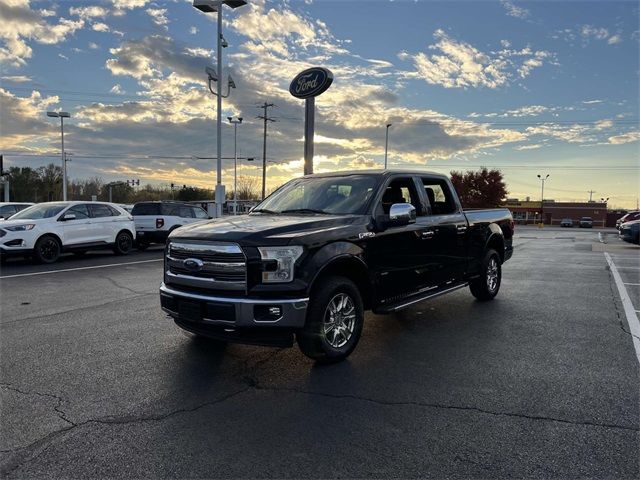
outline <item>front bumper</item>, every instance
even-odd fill
[[[146,231],[136,230],[136,239],[138,243],[166,243],[167,238],[169,234],[169,231],[157,230]]]
[[[182,291],[170,287],[162,283],[160,288],[161,306],[164,311],[176,320],[178,324],[187,323],[193,327],[204,328],[210,327],[214,329],[219,326],[230,330],[237,329],[299,329],[304,327],[309,298],[287,298],[261,299],[241,297],[223,297]],[[272,314],[275,309],[280,314]]]

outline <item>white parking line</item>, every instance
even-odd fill
[[[640,283],[628,283],[624,282],[624,285],[636,286],[640,286]]]
[[[636,313],[639,310],[636,310],[631,300],[618,271],[618,269],[608,253],[604,251],[605,258],[609,266],[619,292],[620,297],[632,337],[633,344],[635,349],[638,360],[640,363],[640,322]]]
[[[131,262],[127,262],[114,264],[101,265],[84,267],[80,267],[39,272],[1,276],[0,275],[0,279],[4,279],[20,277],[24,277],[42,275],[52,274],[66,272],[85,270],[105,268],[112,267],[127,265],[131,265],[154,262],[159,262],[164,260],[162,259],[153,259],[151,260],[147,260]]]

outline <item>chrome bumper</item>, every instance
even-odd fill
[[[205,326],[219,326],[232,328],[263,327],[272,327],[301,328],[305,325],[306,314],[309,298],[283,299],[256,299],[241,297],[236,298],[212,296],[176,290],[161,283],[160,290],[162,309],[174,319],[185,320]],[[177,308],[173,309],[166,306],[170,304],[180,305],[177,302],[186,302],[192,305],[198,305],[201,313],[198,318],[185,318]],[[268,319],[259,318],[259,310],[268,307],[279,307],[281,313],[278,318]],[[207,314],[209,306],[213,311],[228,310],[232,308],[234,315],[217,318]]]

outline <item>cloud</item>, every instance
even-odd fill
[[[65,60],[69,60],[69,58],[63,54],[62,53],[58,53],[58,57],[63,59]]]
[[[71,7],[69,10],[69,15],[75,15],[79,16],[83,20],[88,20],[92,19],[96,17],[104,18],[109,14],[109,10],[101,6],[94,5],[94,6]]]
[[[46,119],[44,112],[51,106],[58,103],[58,97],[43,97],[40,93],[33,91],[30,96],[21,98],[0,87],[0,126],[0,149],[7,150],[14,150],[18,147],[25,149],[33,148],[32,142],[46,140],[48,136],[55,137],[57,130]]]
[[[92,29],[95,31],[100,32],[108,32],[110,31],[110,27],[106,24],[101,22],[97,22],[92,25]]]
[[[570,43],[580,39],[583,47],[586,47],[592,40],[597,41],[605,41],[610,45],[620,44],[623,40],[621,33],[612,34],[607,28],[594,26],[589,24],[584,24],[575,29],[567,28],[558,31],[551,37],[556,39],[560,38]]]
[[[189,33],[193,35],[197,34],[198,32],[198,28],[194,26],[191,26],[189,30]]]
[[[610,45],[617,44],[622,42],[622,36],[617,34],[612,36],[607,40],[607,43]]]
[[[119,10],[129,10],[137,8],[141,8],[147,5],[151,0],[111,0],[114,7]]]
[[[603,40],[609,38],[609,33],[607,29],[602,27],[598,28],[590,25],[583,25],[580,30],[582,37],[587,38],[594,38],[599,40]]]
[[[430,54],[421,52],[413,56],[403,51],[399,56],[402,60],[412,59],[416,68],[416,72],[409,72],[406,76],[410,78],[422,78],[428,83],[450,88],[484,87],[493,89],[507,85],[511,82],[516,74],[521,78],[527,78],[535,68],[541,67],[544,63],[552,58],[552,53],[545,51],[534,51],[529,48],[518,50],[503,49],[497,52],[486,53],[482,52],[470,44],[450,38],[443,30],[439,29],[433,34],[437,42],[427,48],[436,53]]]
[[[640,140],[640,131],[633,131],[622,134],[608,137],[608,143],[615,145],[619,145],[634,142]]]
[[[509,0],[501,0],[501,5],[506,9],[507,15],[518,18],[523,19],[530,17],[530,11],[522,7],[516,6],[513,1]]]
[[[154,23],[159,26],[166,26],[169,22],[169,21],[166,15],[168,9],[160,8],[148,8],[146,11],[151,18]]]
[[[32,81],[31,77],[23,75],[15,75],[13,76],[4,76],[0,77],[1,80],[13,83],[26,83]]]
[[[603,102],[603,100],[595,99],[593,100],[582,101],[583,104],[588,104],[586,105],[595,104],[599,104]]]
[[[28,1],[18,0],[4,0],[0,5],[0,63],[6,64],[16,67],[26,64],[26,60],[32,56],[32,49],[26,41],[33,40],[42,44],[56,44],[64,41],[70,35],[84,26],[84,20],[72,20],[60,18],[57,23],[48,23],[40,13],[31,9]]]
[[[123,94],[125,93],[120,84],[115,84],[110,90],[111,93],[118,94]]]
[[[100,47],[97,43],[93,42],[88,42],[90,43],[88,45],[90,49],[96,50],[100,48]]]

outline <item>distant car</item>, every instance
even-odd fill
[[[573,227],[573,220],[568,218],[565,218],[560,222],[560,226],[563,227]]]
[[[136,231],[138,249],[143,250],[153,243],[159,243],[164,244],[169,234],[178,227],[209,219],[211,218],[203,208],[185,202],[163,201],[154,201],[152,202],[140,202],[135,204],[132,210]]]
[[[582,228],[593,228],[593,219],[590,217],[582,217],[579,222],[579,227]]]
[[[135,204],[118,204],[118,205],[129,213],[131,213],[133,209],[134,205]]]
[[[619,235],[621,239],[627,242],[631,243],[640,244],[640,220],[633,220],[635,221],[626,222],[621,225]]]
[[[640,211],[631,211],[633,212],[629,212],[620,218],[616,220],[616,227],[619,231],[622,224],[628,222],[638,220],[640,220]]]
[[[0,205],[0,219],[6,219],[10,217],[16,213],[28,207],[33,205],[33,203],[19,202],[2,202]]]
[[[89,250],[109,248],[119,255],[125,255],[131,250],[135,237],[135,229],[132,216],[116,205],[102,202],[49,202],[33,205],[15,214],[11,218],[0,223],[0,256],[4,257],[16,255],[33,256],[36,261],[42,263],[54,263],[64,251],[82,254]]]

